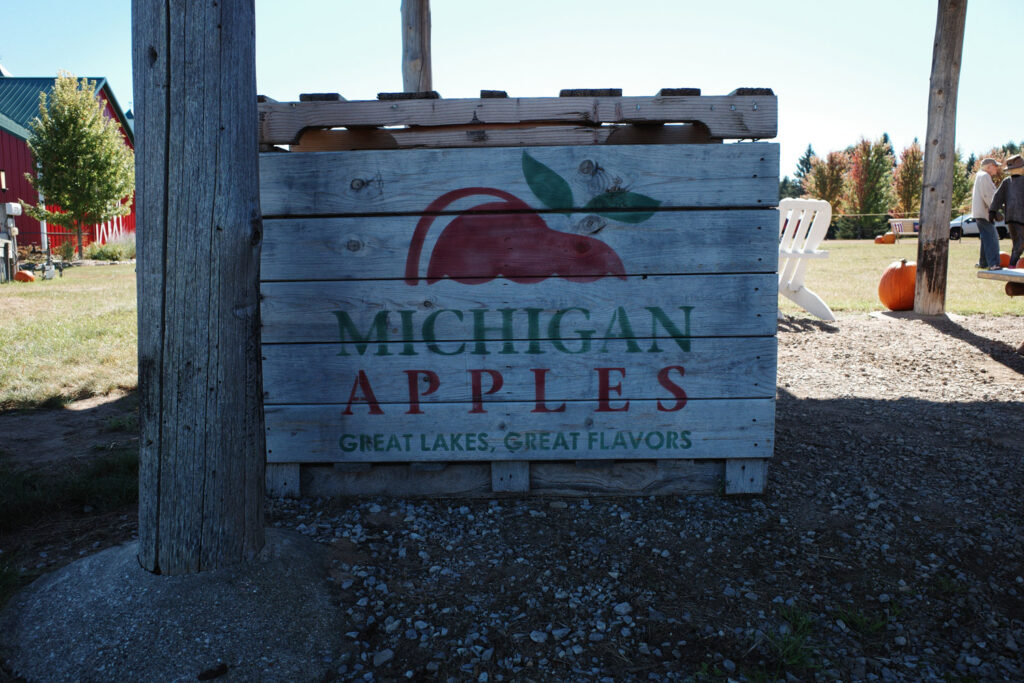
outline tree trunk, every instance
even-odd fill
[[[262,547],[265,442],[262,404],[258,286],[261,227],[258,198],[257,122],[254,55],[255,12],[251,0],[132,0],[132,19],[136,137],[140,430],[139,560],[151,572],[167,574],[192,573],[252,560]]]
[[[433,90],[431,61],[429,0],[402,0],[401,9],[403,29],[402,38],[403,58],[402,62],[403,78],[403,88],[405,92],[424,92]]]
[[[946,289],[949,233],[955,154],[955,135],[957,94],[968,0],[937,0],[938,10],[930,85],[927,131],[924,155],[924,170],[914,311],[920,314],[937,315],[944,313]]]

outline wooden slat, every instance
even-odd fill
[[[563,233],[566,246],[572,245],[574,235],[587,235],[606,245],[621,258],[625,271],[632,274],[707,273],[720,271],[725,263],[731,272],[776,272],[778,263],[776,256],[778,219],[776,210],[660,212],[638,226],[591,214],[545,214],[542,218],[549,228]],[[347,280],[402,277],[411,239],[419,217],[266,219],[260,277],[265,281],[294,280],[326,278]],[[436,218],[428,231],[420,263],[424,269],[439,236],[454,219],[449,215]],[[547,272],[540,263],[551,256],[541,250],[525,255],[537,258],[531,269],[526,264],[503,274],[511,276],[534,275]],[[483,264],[451,274],[456,277],[488,276]]]
[[[530,496],[597,496],[706,494],[718,491],[723,477],[723,461],[664,460],[660,461],[619,462],[598,470],[582,470],[571,464],[552,462],[531,463]],[[447,496],[473,498],[494,497],[490,475],[491,466],[485,463],[457,463],[438,473],[415,473],[408,464],[380,464],[360,473],[341,472],[329,466],[317,465],[302,466],[307,479],[306,494],[312,497],[356,496]]]
[[[730,495],[739,494],[763,494],[766,485],[768,460],[748,459],[727,459],[725,465],[725,493]]]
[[[273,463],[266,466],[266,493],[272,497],[283,498],[297,498],[301,496],[300,479],[300,465],[292,463]]]
[[[455,153],[445,150],[361,151],[306,154],[264,154],[260,156],[261,205],[264,217],[423,212],[449,191],[480,186],[483,177],[487,185],[513,194],[533,209],[581,209],[597,195],[622,189],[660,201],[658,209],[713,207],[772,207],[778,202],[778,145],[770,142],[721,145],[578,146],[531,148],[530,156],[562,177],[571,189],[571,196],[549,198],[553,205],[545,206],[533,193],[523,174],[524,150],[515,149],[465,149]],[[458,211],[460,207],[438,207],[437,211]]]
[[[659,371],[668,366],[684,366],[686,374],[670,373],[673,382],[684,388],[689,399],[743,397],[773,398],[775,391],[776,339],[772,337],[689,339],[690,353],[682,352],[672,340],[658,340],[662,353],[648,353],[652,339],[638,341],[639,353],[624,354],[625,341],[608,341],[612,353],[597,352],[604,342],[592,340],[593,353],[573,354],[550,352],[543,354],[501,354],[502,342],[494,341],[486,343],[491,355],[473,355],[468,344],[466,353],[456,358],[433,355],[422,342],[406,348],[418,355],[402,355],[404,344],[370,345],[361,356],[353,344],[268,345],[263,347],[265,403],[345,403],[360,370],[365,371],[377,400],[383,404],[408,404],[410,398],[409,373],[430,369],[438,374],[440,386],[426,396],[428,375],[412,375],[422,387],[415,396],[425,404],[445,402],[469,402],[472,396],[472,370],[487,370],[501,374],[502,387],[484,398],[489,401],[533,400],[536,379],[530,368],[551,367],[545,379],[546,395],[551,402],[598,396],[599,377],[595,367],[621,366],[626,372],[607,375],[613,384],[622,386],[615,400],[662,398],[670,402],[671,396],[657,381]],[[493,374],[477,372],[482,392],[491,389]],[[565,344],[574,351],[582,346],[577,340]],[[386,349],[389,355],[385,358],[374,354]],[[526,351],[526,342],[519,344],[520,351]],[[343,347],[348,355],[337,355]]]
[[[596,401],[565,402],[564,412],[534,413],[534,402],[486,404],[486,413],[469,413],[467,404],[438,404],[424,407],[423,414],[406,415],[401,408],[386,407],[382,414],[370,416],[364,403],[353,409],[353,415],[345,415],[338,406],[267,406],[266,411],[268,462],[374,462],[510,460],[642,459],[770,458],[774,441],[774,401],[770,399],[735,399],[690,401],[678,412],[659,411],[657,401],[631,401],[627,412],[596,412]],[[360,435],[367,435],[366,447],[360,451]]]
[[[530,463],[526,461],[509,461],[505,462],[491,462],[492,488],[494,492],[528,492],[530,488]]]
[[[1012,269],[1004,268],[997,271],[978,270],[977,274],[977,278],[1009,282],[1015,282],[1024,283],[1024,269]]]
[[[425,317],[439,310],[519,308],[531,302],[542,302],[541,330],[543,334],[554,311],[579,306],[589,311],[592,324],[602,335],[621,305],[629,317],[645,321],[638,328],[651,328],[650,315],[645,307],[659,307],[665,311],[679,311],[682,306],[692,307],[690,337],[773,336],[776,328],[777,278],[770,274],[734,275],[701,275],[604,278],[599,285],[552,278],[528,285],[501,279],[473,286],[447,280],[428,285],[409,286],[402,280],[338,282],[279,282],[262,284],[263,343],[330,342],[340,341],[337,311],[347,311],[356,327],[365,335],[378,311],[389,311],[389,335],[401,340],[400,319],[394,311],[413,310],[414,326],[421,326]],[[472,314],[465,313],[460,324],[455,313],[438,316],[435,334],[438,341],[472,339]],[[514,338],[529,339],[525,312],[516,313]]]
[[[713,137],[725,139],[751,138],[756,139],[773,138],[777,133],[777,98],[773,95],[738,95],[734,96],[687,96],[560,98],[504,98],[385,101],[369,101],[297,103],[291,102],[261,103],[259,107],[260,141],[267,144],[291,144],[297,142],[302,131],[307,128],[330,128],[353,126],[418,126],[463,125],[475,123],[541,123],[564,122],[591,125],[610,123],[677,123],[700,122],[707,126]]]
[[[705,144],[721,141],[712,138],[707,128],[700,123],[665,125],[610,125],[597,127],[560,125],[528,126],[513,124],[475,125],[451,127],[420,127],[400,129],[378,129],[336,130],[310,129],[303,133],[298,143],[291,146],[291,152],[340,151],[351,150],[544,146],[574,145]]]

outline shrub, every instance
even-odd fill
[[[131,233],[107,242],[103,244],[93,243],[88,245],[85,250],[85,257],[92,260],[122,261],[134,259],[136,254],[135,234]]]

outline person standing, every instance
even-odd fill
[[[991,202],[989,219],[991,219],[996,211],[1005,209],[1005,218],[1012,242],[1012,247],[1009,263],[1014,268],[1024,249],[1024,159],[1019,155],[1014,155],[1006,160],[1006,169],[1009,176],[1000,185]],[[1000,266],[996,260],[996,269]],[[991,262],[988,269],[993,269]]]
[[[999,239],[990,208],[996,191],[996,187],[993,179],[998,176],[1000,169],[999,163],[994,158],[985,158],[980,161],[980,168],[975,177],[971,209],[971,215],[976,221],[979,230],[980,248],[979,261],[976,268],[999,267]]]

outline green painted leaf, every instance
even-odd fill
[[[522,157],[522,164],[524,176],[531,190],[540,201],[548,208],[559,210],[569,213],[573,206],[573,198],[570,186],[563,178],[554,171],[525,152]]]
[[[625,223],[636,224],[647,220],[653,216],[653,210],[661,205],[661,201],[638,193],[623,191],[609,191],[596,196],[587,203],[584,210]],[[646,209],[643,211],[612,211],[619,209]]]

